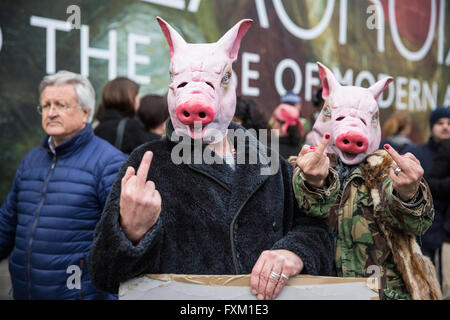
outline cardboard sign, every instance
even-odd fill
[[[257,298],[250,292],[250,275],[192,275],[170,274],[153,274],[132,279],[121,284],[119,291],[119,300],[253,300]],[[346,278],[299,275],[291,278],[278,296],[277,300],[375,300],[379,298],[376,278]]]

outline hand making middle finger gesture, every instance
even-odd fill
[[[330,134],[325,134],[317,147],[315,146],[304,145],[299,154],[296,161],[297,165],[301,170],[305,179],[312,187],[319,188],[323,186],[325,180],[328,175],[329,168],[330,164],[330,160],[325,153],[325,149],[327,145],[330,138]]]
[[[393,187],[397,192],[401,200],[408,201],[414,197],[418,190],[424,171],[420,164],[420,162],[415,156],[410,153],[407,153],[403,155],[399,155],[397,151],[390,145],[387,144],[383,146],[395,162],[389,173],[390,176],[393,182]]]
[[[153,181],[147,179],[150,166],[153,156],[153,152],[147,151],[144,155],[136,174],[134,167],[128,167],[127,171],[122,179],[120,203],[120,208],[121,226],[126,236],[133,242],[139,241],[145,234],[156,222],[161,211],[161,197],[159,193],[156,189]]]

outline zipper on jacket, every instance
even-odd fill
[[[45,181],[41,194],[41,200],[37,209],[30,234],[30,236],[28,244],[27,267],[28,281],[28,296],[30,300],[31,298],[31,246],[33,239],[34,232],[36,228],[39,215],[41,209],[45,200],[45,196],[48,184],[48,183],[56,165],[56,154],[54,154],[53,161],[48,174]]]

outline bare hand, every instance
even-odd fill
[[[389,174],[393,182],[393,187],[397,192],[399,196],[402,201],[407,201],[413,198],[417,192],[420,185],[420,182],[424,173],[424,171],[420,164],[420,162],[412,153],[407,153],[403,155],[399,155],[397,151],[390,145],[387,144],[383,146],[395,162],[394,166],[390,170]],[[398,166],[401,170],[397,175],[394,171]]]
[[[156,223],[161,211],[161,197],[155,186],[154,182],[147,180],[149,170],[153,155],[152,151],[148,151],[144,154],[136,175],[134,167],[128,167],[127,171],[122,179],[120,205],[121,226],[126,236],[133,242],[138,242],[152,226]]]
[[[330,165],[330,161],[324,152],[330,137],[330,134],[325,134],[321,141],[317,147],[314,146],[304,145],[299,154],[297,160],[297,166],[300,168],[307,183],[316,188],[321,188],[323,185],[325,180],[328,175]]]
[[[286,283],[289,277],[294,276],[301,272],[304,266],[303,262],[299,256],[292,252],[284,249],[280,249],[278,250],[269,250],[262,252],[254,266],[251,275],[250,284],[252,293],[256,295],[259,300],[266,299],[275,299],[279,294]],[[272,272],[279,277],[271,276]]]

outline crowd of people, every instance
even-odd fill
[[[9,267],[15,299],[117,299],[117,290],[120,282],[140,274],[144,271],[161,272],[159,255],[172,253],[174,257],[163,271],[168,272],[174,268],[187,273],[253,273],[250,262],[242,262],[239,272],[234,269],[228,250],[200,245],[196,238],[191,245],[218,258],[208,264],[220,264],[211,268],[189,259],[195,254],[188,249],[185,255],[177,251],[177,243],[158,249],[156,264],[146,268],[141,264],[145,256],[156,250],[153,238],[144,232],[132,240],[126,231],[120,231],[124,216],[101,214],[123,205],[119,186],[125,182],[116,177],[123,175],[143,180],[142,166],[146,158],[148,171],[154,153],[161,155],[167,147],[162,141],[164,137],[173,133],[166,98],[156,95],[139,96],[139,84],[122,76],[108,82],[103,89],[98,111],[94,118],[95,102],[94,91],[88,79],[76,73],[61,71],[43,79],[39,87],[40,103],[37,111],[42,114],[42,126],[46,136],[42,144],[29,152],[20,164],[8,195],[0,210],[0,259],[9,258]],[[450,299],[450,208],[448,199],[450,163],[450,108],[440,107],[430,113],[430,126],[431,136],[424,145],[414,145],[408,137],[411,131],[411,118],[406,112],[396,112],[384,123],[382,149],[387,143],[401,154],[414,154],[424,171],[424,176],[433,194],[434,219],[427,231],[417,235],[422,252],[432,260],[438,271],[444,299]],[[270,118],[266,119],[261,107],[250,98],[237,97],[233,122],[239,127],[255,130],[256,136],[271,129],[279,139],[279,155],[285,159],[309,153],[305,148],[316,148],[308,137],[318,113],[309,120],[302,118],[301,98],[291,91],[281,97]],[[297,267],[289,276],[302,271],[312,274],[346,276],[333,270],[329,233],[325,227],[305,220],[299,230],[321,239],[316,245],[319,257],[308,257],[304,252],[291,249],[303,258],[300,262],[292,260]],[[184,210],[194,210],[183,197],[183,185],[173,198],[163,200],[154,186],[177,189],[174,184],[181,174],[177,166],[167,167],[168,159],[163,162],[155,159],[152,167],[159,166],[160,175],[150,175],[155,183],[150,187],[153,200],[165,206],[166,215],[175,215]],[[295,198],[306,206],[305,210],[319,210],[317,215],[333,212],[330,206],[324,211],[303,199],[310,193],[305,175],[294,176]],[[222,190],[214,190],[212,206],[225,206],[230,201],[240,201]],[[264,210],[278,211],[265,202],[264,197],[256,197],[253,203]],[[280,238],[279,250],[289,247],[296,248],[300,244]],[[384,298],[412,298],[406,294],[390,292],[386,289]],[[314,102],[320,111],[324,102],[320,87]],[[125,268],[114,280],[108,279],[109,271]],[[152,141],[158,142],[152,146],[150,157],[142,146]],[[261,299],[275,296],[261,294],[257,285],[252,287]],[[273,227],[276,232],[282,220],[274,217]],[[94,231],[99,224],[96,233],[101,233],[93,249]],[[278,186],[269,184],[265,192],[271,193]],[[283,205],[295,207],[294,202],[287,204],[286,195]],[[129,173],[130,161],[136,169]],[[291,214],[302,216],[296,208]],[[335,188],[331,180],[325,186]],[[204,222],[206,234],[210,222]],[[281,274],[287,278],[287,267]],[[291,258],[289,254],[282,253],[285,259]],[[131,264],[135,267],[129,270],[125,266]],[[210,184],[209,189],[213,190],[218,187]],[[280,259],[276,255],[264,258]],[[303,164],[297,166],[307,172]],[[108,257],[122,257],[114,261]],[[72,283],[67,279],[73,274]],[[180,233],[175,227],[173,234]],[[147,248],[141,249],[142,241]],[[268,242],[264,247],[273,247]]]
[[[146,273],[217,274],[251,274],[250,290],[259,299],[275,299],[291,276],[301,274],[347,277],[368,277],[371,265],[380,268],[379,295],[381,299],[450,299],[450,209],[448,197],[450,189],[450,108],[438,107],[430,115],[430,139],[423,145],[415,145],[409,140],[413,121],[407,113],[395,112],[384,124],[381,136],[377,99],[393,78],[384,78],[368,88],[341,86],[326,67],[318,63],[322,85],[314,96],[316,110],[310,120],[304,118],[300,96],[290,91],[284,93],[268,120],[256,102],[245,97],[235,97],[231,74],[226,74],[188,82],[186,75],[173,74],[168,98],[155,95],[140,96],[138,83],[120,76],[104,85],[96,116],[94,90],[86,76],[64,71],[44,77],[39,86],[39,112],[42,116],[42,127],[46,135],[41,145],[32,149],[19,165],[10,191],[0,209],[0,260],[8,258],[14,299],[116,299],[120,283]],[[224,165],[173,161],[174,139],[183,130],[203,139],[202,150],[211,152],[212,156],[225,161]],[[242,20],[212,47],[230,65],[236,58],[240,43],[252,20]],[[264,158],[271,143],[259,135],[271,132],[278,141],[276,153],[279,165],[273,174],[261,174],[268,164],[261,160],[252,164],[238,162],[240,156],[261,149]],[[171,49],[171,64],[190,49],[179,34],[163,20],[158,19]],[[239,151],[233,141],[227,138],[227,129],[245,129],[256,135],[246,137],[244,149]],[[224,90],[215,95],[221,108],[215,110],[197,96],[212,90]],[[214,136],[194,127],[195,121],[217,125]],[[367,110],[359,110],[359,98],[367,103]]]
[[[167,133],[169,113],[165,96],[151,95],[140,97],[138,83],[124,77],[119,77],[107,83],[103,89],[98,111],[94,119],[95,101],[93,88],[84,76],[64,71],[43,78],[39,88],[40,100],[38,110],[42,115],[42,127],[47,135],[42,144],[29,152],[19,166],[11,189],[0,211],[0,259],[8,258],[15,299],[116,299],[117,286],[120,281],[140,273],[141,269],[134,270],[124,278],[118,278],[114,285],[100,285],[101,291],[92,284],[87,266],[95,230],[119,170],[133,150],[151,141],[160,141]],[[406,112],[395,112],[385,123],[382,130],[384,139],[380,147],[388,143],[401,154],[412,153],[419,160],[432,193],[435,213],[433,222],[426,232],[418,238],[423,253],[431,258],[437,268],[445,297],[449,299],[450,237],[449,202],[447,198],[449,173],[450,108],[439,107],[430,114],[430,139],[423,145],[414,145],[408,137],[411,130],[411,118]],[[311,145],[308,135],[317,115],[310,120],[301,117],[301,98],[292,92],[286,92],[268,120],[254,100],[238,96],[233,122],[258,134],[267,132],[260,129],[272,130],[279,138],[279,154],[286,159],[299,154],[303,147]],[[107,269],[111,261],[99,253],[99,259],[96,278],[101,278],[103,268]],[[68,266],[76,266],[74,270],[80,272],[80,278],[71,285],[66,285],[69,271]],[[308,273],[331,274],[327,267],[307,265]],[[201,265],[193,264],[188,273],[205,273]],[[174,213],[182,209],[175,204],[186,205],[183,201],[171,199]],[[316,104],[320,109],[323,104],[320,87]],[[109,255],[112,248],[107,240],[103,251]],[[124,238],[113,246],[127,247]],[[123,253],[126,259],[136,259],[136,252],[128,256]],[[162,185],[169,175],[163,174],[163,179],[157,183]],[[322,259],[329,260],[324,248]],[[227,255],[224,251],[220,263],[226,260]],[[119,240],[122,234],[109,234]],[[241,270],[250,273],[252,268],[247,267]],[[218,197],[224,197],[223,192],[216,191]],[[233,273],[231,266],[223,273]],[[116,223],[121,219],[115,215]]]

